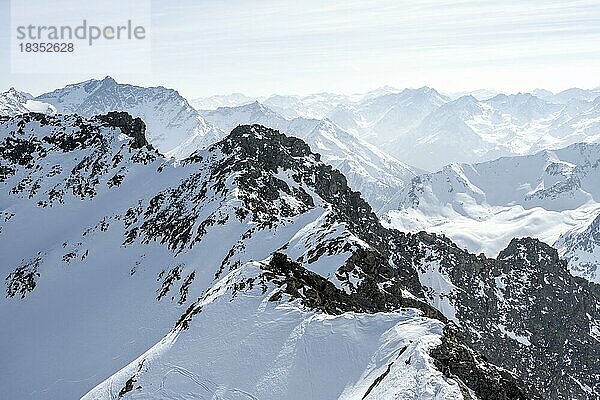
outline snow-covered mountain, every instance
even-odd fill
[[[543,100],[549,100],[554,94],[553,92],[545,89],[539,88],[537,88],[533,90],[532,89],[531,94]]]
[[[12,116],[32,112],[37,112],[41,113],[52,114],[57,111],[49,104],[34,100],[30,94],[18,91],[14,88],[11,88],[4,92],[0,93],[0,116]]]
[[[60,113],[81,115],[87,117],[112,111],[125,111],[143,119],[146,123],[148,140],[162,153],[179,158],[183,158],[199,148],[204,147],[223,137],[224,133],[204,120],[194,108],[175,90],[162,87],[152,87],[148,88],[118,83],[109,76],[101,80],[91,80],[69,85],[63,88],[38,96],[37,100],[52,104]]]
[[[600,142],[600,90],[572,88],[556,94],[543,89],[537,89],[531,93],[504,94],[488,90],[456,93],[446,96],[429,87],[399,90],[389,87],[384,87],[367,93],[352,95],[325,93],[302,96],[273,95],[258,101],[284,119],[302,118],[319,120],[327,118],[345,131],[380,147],[402,161],[429,171],[435,171],[448,164],[458,162],[474,163],[491,160],[505,156],[533,154],[541,150],[565,147],[576,142]],[[236,100],[227,96],[216,96],[222,104],[237,107]],[[238,100],[248,104],[252,98],[240,95]]]
[[[363,93],[359,93],[348,95],[324,92],[305,95],[290,95],[274,94],[270,96],[262,97],[250,97],[242,94],[222,95],[218,95],[194,100],[192,103],[197,110],[214,110],[220,107],[235,107],[248,104],[255,101],[259,101],[270,109],[290,120],[296,118],[316,119],[320,120],[326,117],[335,107],[357,103],[386,95],[400,92],[401,91],[389,86],[385,86]]]
[[[419,124],[430,113],[450,100],[433,89],[425,87],[417,89],[406,89],[398,93],[388,93],[363,100],[355,104],[341,104],[329,113],[328,118],[344,129],[376,144],[383,144],[395,140],[408,132]]]
[[[590,223],[584,223],[579,226],[575,227],[561,235],[554,245],[558,249],[561,256],[568,261],[570,270],[574,275],[583,277],[593,282],[600,283],[600,213],[599,211]]]
[[[485,89],[476,89],[478,90],[469,91],[453,92],[446,95],[453,100],[466,96],[471,96],[479,100],[486,100],[496,96],[501,93],[495,90]]]
[[[498,95],[490,99],[481,101],[471,96],[462,97],[446,104],[429,114],[418,126],[389,144],[390,152],[401,160],[425,169],[438,169],[447,164],[458,162],[472,163],[490,160],[503,156],[531,154],[544,149],[564,147],[579,142],[600,141],[600,133],[597,121],[599,117],[597,104],[590,102],[569,103],[565,105],[550,103],[529,94],[520,93],[515,95]]]
[[[372,145],[343,130],[326,118],[311,132],[302,138],[313,150],[321,155],[324,162],[334,167],[344,174],[348,180],[348,184],[355,190],[360,192],[363,198],[368,202],[378,214],[398,192],[406,187],[413,177],[424,172],[401,162]]]
[[[323,119],[336,105],[347,103],[351,101],[349,96],[331,93],[317,93],[304,96],[273,95],[261,100],[263,104],[288,119],[291,119],[299,117],[311,119]]]
[[[190,104],[197,110],[214,110],[220,107],[234,107],[248,104],[256,101],[256,99],[245,95],[240,93],[234,93],[227,95],[215,95],[201,98],[197,98],[190,101]]]
[[[600,88],[592,89],[571,88],[555,94],[548,99],[555,103],[562,104],[566,104],[573,100],[578,100],[591,101],[595,99],[600,96]]]
[[[350,186],[355,190],[360,191],[362,195],[376,211],[383,207],[399,190],[403,189],[412,178],[423,171],[409,166],[401,162],[370,144],[345,131],[327,119],[320,121],[298,117],[291,120],[287,119],[258,102],[236,107],[221,107],[216,110],[202,112],[203,117],[208,121],[228,133],[237,126],[247,124],[258,124],[278,130],[285,133],[302,139],[310,146],[312,150],[319,153],[324,162],[331,165],[341,171],[346,177]]]
[[[283,131],[287,131],[290,125],[290,121],[257,101],[248,104],[234,107],[220,107],[215,110],[208,110],[199,112],[205,119],[225,132],[229,132],[239,125],[250,124],[259,124]],[[301,135],[313,129],[317,122],[309,120],[305,120],[306,127]]]
[[[600,316],[597,287],[571,276],[553,248],[531,239],[513,240],[497,260],[469,254],[447,239],[429,234],[406,234],[383,227],[369,205],[347,185],[345,176],[323,162],[303,141],[257,125],[238,127],[221,141],[179,162],[165,159],[146,142],[144,122],[121,112],[96,117],[27,115],[0,119],[0,250],[7,297],[0,299],[0,316],[8,322],[0,332],[0,350],[4,360],[0,377],[1,398],[27,399],[84,398],[203,398],[321,399],[325,398],[400,399],[563,399],[569,396],[592,400],[600,390],[598,323]]]
[[[576,144],[560,150],[546,150],[533,155],[501,158],[493,161],[475,164],[452,164],[435,173],[421,175],[413,179],[411,184],[390,203],[398,209],[387,212],[387,220],[392,226],[411,231],[427,230],[445,234],[469,250],[494,255],[507,245],[513,237],[533,236],[551,245],[564,233],[574,227],[587,222],[600,211],[600,144]]]
[[[405,357],[415,356],[414,377],[406,380],[407,391],[417,379],[433,379],[432,387],[459,394],[458,383],[448,382],[434,366],[426,351],[440,342],[442,323],[422,316],[418,311],[363,316],[367,303],[360,307],[343,296],[370,279],[360,268],[365,262],[358,257],[371,246],[351,232],[359,228],[364,239],[370,229],[380,229],[367,204],[347,188],[343,176],[320,163],[302,142],[259,127],[236,130],[232,136],[207,151],[198,152],[179,166],[165,160],[144,141],[144,124],[121,113],[86,120],[76,116],[45,117],[33,114],[4,121],[1,127],[2,185],[2,207],[1,244],[7,296],[0,305],[0,314],[12,323],[2,333],[2,352],[10,363],[2,375],[3,398],[76,398],[143,353],[165,335],[168,341],[183,336],[177,347],[197,338],[195,324],[182,333],[193,315],[206,306],[200,321],[212,310],[221,316],[211,328],[222,338],[207,344],[216,351],[219,342],[225,344],[219,356],[193,357],[212,364],[234,358],[242,369],[234,336],[223,336],[221,322],[231,327],[245,324],[230,331],[236,334],[255,333],[254,347],[246,347],[247,340],[240,341],[261,380],[230,381],[226,363],[221,370],[212,367],[210,378],[191,390],[242,394],[250,390],[277,398],[282,391],[292,398],[306,395],[293,384],[294,368],[288,367],[289,375],[270,382],[272,363],[296,363],[285,351],[299,347],[285,338],[303,332],[293,328],[314,320],[328,332],[334,315],[344,308],[355,308],[357,321],[369,322],[368,330],[357,329],[346,314],[337,318],[341,339],[356,347],[350,353],[341,345],[327,350],[333,359],[350,361],[346,377],[357,379],[354,390],[363,393],[403,349],[400,345],[411,346]],[[298,297],[291,284],[283,286],[274,278],[261,278],[260,268],[240,267],[250,261],[265,259],[278,248],[321,275],[312,275],[313,292],[325,283],[332,286],[330,303],[306,308],[282,291],[282,301],[269,303],[278,288]],[[195,365],[180,358],[176,365],[182,369],[169,380],[169,388],[188,389],[184,378]],[[314,387],[313,399],[344,391],[348,378],[337,378],[336,383]],[[129,384],[114,377],[100,397],[125,394]],[[405,285],[402,270],[394,280],[388,273],[386,285]],[[318,341],[306,343],[313,355],[323,350]],[[334,273],[352,256],[352,264],[340,276]],[[310,279],[299,292],[310,297]],[[38,221],[44,221],[44,229],[32,229]],[[397,325],[398,335],[384,333]],[[381,304],[381,310],[392,311],[391,305]],[[230,295],[241,299],[232,306]],[[354,212],[365,216],[354,222]],[[272,342],[282,338],[279,350]],[[372,364],[373,356],[380,357],[379,364]],[[217,304],[211,308],[198,300]],[[253,285],[250,279],[266,279]],[[173,334],[167,334],[179,319]],[[274,269],[273,275],[287,271]],[[393,302],[403,302],[401,294]],[[308,271],[297,266],[302,275]]]
[[[363,93],[357,93],[349,95],[321,92],[307,95],[289,95],[275,94],[268,96],[251,97],[240,93],[235,93],[227,95],[216,95],[194,99],[190,102],[198,111],[210,111],[222,107],[235,107],[249,104],[258,101],[262,103],[283,116],[288,119],[293,119],[299,117],[311,119],[323,119],[334,108],[339,105],[344,104],[356,103],[362,101],[393,93],[399,93],[399,90],[390,86],[385,86]]]

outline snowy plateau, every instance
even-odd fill
[[[187,100],[173,89],[125,84],[108,77],[69,85],[36,97],[12,88],[0,95],[0,255],[4,290],[0,300],[0,398],[17,399],[399,399],[404,400],[597,399],[600,395],[600,91],[579,89],[511,94],[482,91],[453,94],[425,88],[397,90],[388,86],[364,94],[250,97],[239,93]]]

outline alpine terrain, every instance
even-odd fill
[[[532,236],[552,245],[561,237],[557,245],[563,253],[575,245],[575,232],[565,235],[569,231],[582,231],[600,214],[600,145],[580,143],[558,150],[545,150],[533,155],[501,158],[493,161],[475,164],[452,164],[435,173],[419,175],[389,203],[389,209],[384,219],[389,225],[402,230],[415,231],[424,230],[443,233],[471,251],[495,256],[515,237]],[[570,256],[572,272],[598,282],[597,273],[591,268],[595,263],[588,260],[586,269],[577,268],[574,257]]]
[[[267,127],[283,131],[290,135],[303,139],[314,151],[320,154],[324,162],[334,167],[344,174],[350,186],[355,190],[360,191],[362,195],[376,211],[383,210],[385,205],[418,174],[425,172],[401,162],[377,147],[344,130],[327,118],[319,120],[300,117],[287,119],[257,101],[250,104],[236,107],[220,107],[215,110],[201,112],[205,119],[227,133],[239,125],[248,124],[260,124]]]
[[[0,302],[0,314],[5,323],[0,331],[1,354],[0,397],[14,399],[82,398],[87,399],[171,399],[192,398],[255,399],[595,399],[600,391],[600,289],[596,284],[572,275],[556,250],[534,238],[513,239],[493,258],[469,253],[444,236],[426,232],[406,233],[382,225],[371,207],[339,171],[323,161],[319,151],[348,143],[336,140],[339,126],[330,121],[320,121],[304,140],[258,124],[237,126],[220,140],[178,160],[162,155],[180,146],[164,131],[132,114],[105,110],[118,107],[100,99],[120,99],[121,90],[139,91],[104,80],[85,83],[38,98],[71,115],[31,113],[0,117],[0,252],[6,293]],[[561,204],[578,205],[595,195],[592,179],[577,171],[579,183]],[[208,136],[208,131],[186,129],[205,119],[191,111],[179,139]],[[570,150],[556,161],[567,176]],[[553,192],[541,191],[531,202],[544,201],[545,192],[554,202]],[[96,105],[106,111],[93,116]],[[378,151],[368,147],[367,159]],[[76,107],[75,94],[83,103]]]

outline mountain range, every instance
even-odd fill
[[[600,213],[600,145],[579,143],[560,150],[545,150],[533,155],[501,158],[493,161],[475,164],[452,164],[435,173],[423,174],[416,177],[391,201],[385,219],[389,225],[402,230],[415,231],[424,230],[443,233],[471,251],[484,253],[494,256],[515,237],[531,236],[552,244],[569,231],[589,224]],[[583,276],[598,282],[596,272],[589,269]],[[571,262],[575,275],[582,275],[580,268]],[[572,246],[566,243],[558,247]]]
[[[600,138],[598,89],[569,89],[556,94],[538,89],[533,94],[527,93],[507,94],[479,91],[458,96],[454,94],[446,95],[428,87],[399,90],[387,87],[362,95],[345,96],[326,93],[308,96],[273,96],[261,99],[263,104],[288,119],[300,116],[319,119],[327,118],[344,130],[373,144],[383,147],[387,152],[406,163],[428,171],[435,171],[450,163],[461,162],[473,163],[492,160],[504,156],[532,154],[545,149],[555,149],[581,142],[598,142]]]
[[[144,122],[123,112],[90,117],[31,114],[2,119],[0,149],[3,218],[0,245],[5,258],[6,296],[0,304],[0,314],[12,323],[2,332],[2,351],[8,361],[1,385],[9,398],[173,398],[184,392],[196,397],[249,398],[499,398],[593,398],[598,389],[598,286],[571,276],[555,250],[534,239],[513,240],[495,260],[469,254],[445,238],[430,234],[407,234],[383,227],[367,202],[347,186],[345,176],[325,163],[301,140],[258,125],[237,126],[227,137],[179,162],[164,158],[146,139]],[[41,220],[45,229],[33,229]]]
[[[598,99],[594,90],[574,89],[555,94],[545,90],[509,95],[487,92],[445,95],[430,88],[398,90],[389,87],[351,96],[327,93],[305,96],[213,96],[190,103],[172,89],[122,84],[109,77],[73,84],[37,97],[13,89],[0,94],[0,250],[6,295],[0,298],[0,314],[7,323],[0,332],[0,397],[14,399],[220,398],[225,399],[551,399],[596,399],[600,390],[600,262],[600,146],[597,142]]]

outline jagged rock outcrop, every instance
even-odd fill
[[[134,149],[149,145],[145,135],[146,129],[145,123],[138,117],[134,118],[126,112],[110,112],[105,115],[99,115],[97,118],[102,121],[106,122],[108,126],[119,127],[124,134],[133,138],[134,139],[131,145]]]
[[[522,377],[532,390],[536,390],[546,399],[592,398],[600,391],[597,361],[600,356],[600,348],[596,331],[600,319],[599,308],[598,286],[570,274],[564,261],[560,260],[556,250],[534,238],[515,239],[494,259],[469,254],[459,249],[449,239],[433,235],[430,243],[421,242],[413,259],[421,273],[421,280],[431,304],[441,309],[445,315],[459,325],[468,345],[478,351],[491,362]]]

